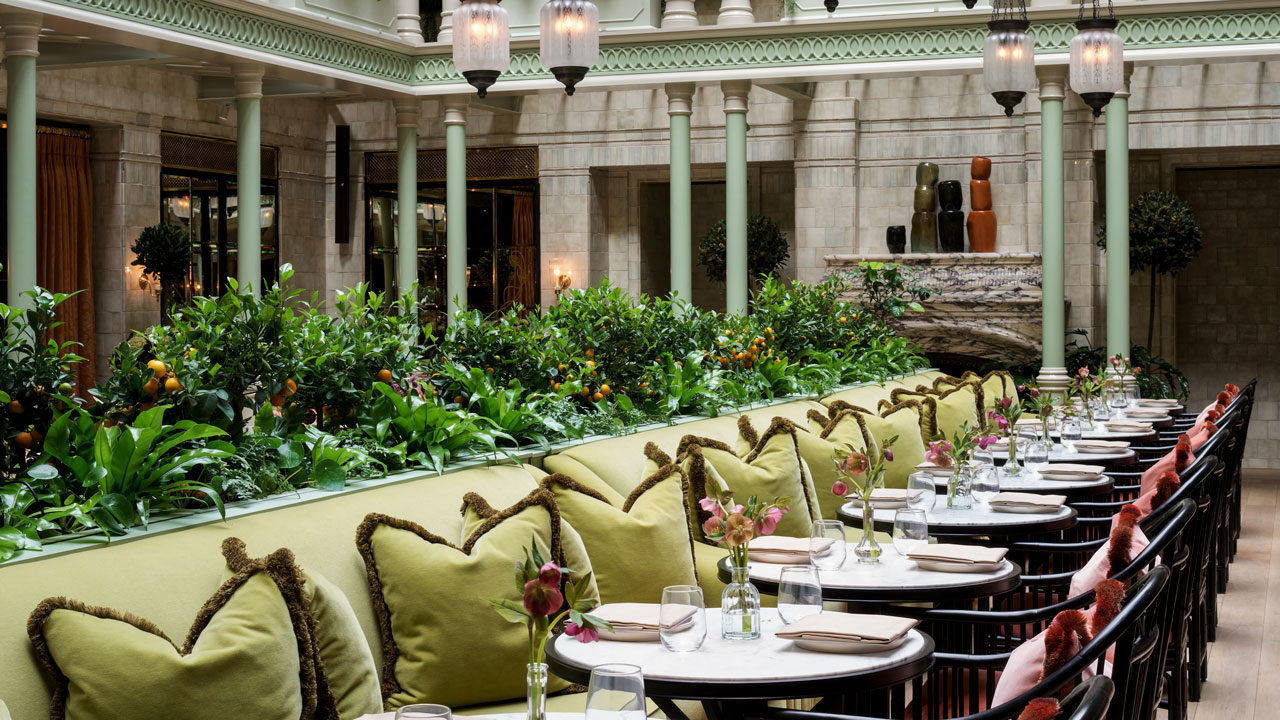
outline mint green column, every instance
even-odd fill
[[[1130,352],[1129,249],[1129,162],[1127,106],[1128,92],[1115,94],[1106,108],[1106,127],[1105,170],[1106,192],[1105,222],[1107,243],[1106,252],[1107,309],[1107,357],[1113,357],[1117,354],[1128,356]]]
[[[746,151],[747,129],[747,97],[750,86],[750,81],[723,81],[722,85],[726,123],[725,175],[726,179],[726,308],[729,313],[746,314],[748,302],[747,225],[747,166]]]
[[[445,108],[446,140],[446,217],[447,237],[446,242],[447,290],[450,313],[456,315],[466,311],[467,305],[467,234],[466,215],[467,211],[466,194],[466,135],[465,122],[468,97],[451,97],[446,99]]]
[[[261,127],[262,69],[253,66],[235,68],[237,123],[237,280],[240,291],[250,290],[255,297],[261,297]]]
[[[666,85],[668,100],[670,124],[670,198],[669,202],[670,222],[670,293],[689,302],[692,298],[692,249],[691,226],[692,220],[690,126],[691,104],[695,86],[691,82]]]
[[[397,290],[400,295],[413,292],[418,279],[418,256],[417,189],[418,101],[396,101],[397,125],[397,199],[398,203],[397,224]]]
[[[41,16],[27,13],[7,13],[0,17],[4,24],[7,85],[7,215],[8,257],[6,262],[8,277],[8,305],[21,308],[31,308],[34,304],[31,298],[23,294],[33,289],[37,281],[36,120],[36,64]]]
[[[1064,179],[1063,116],[1067,71],[1066,66],[1043,66],[1038,68],[1041,124],[1041,153],[1042,303],[1042,366],[1036,380],[1042,390],[1055,394],[1064,394],[1069,384],[1065,361],[1064,219]]]

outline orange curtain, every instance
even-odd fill
[[[513,195],[512,217],[511,257],[512,273],[510,281],[504,292],[504,308],[519,302],[527,309],[537,306],[538,302],[535,291],[536,277],[534,237],[534,204],[532,195]]]
[[[37,137],[37,284],[51,291],[65,293],[83,290],[60,306],[58,318],[63,324],[53,330],[51,339],[81,343],[71,351],[86,358],[77,368],[78,390],[83,394],[97,382],[97,364],[92,267],[92,196],[89,160],[89,138],[40,131]]]

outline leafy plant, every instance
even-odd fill
[[[157,286],[157,294],[160,300],[162,320],[168,318],[173,304],[183,302],[185,293],[183,292],[186,276],[190,269],[192,254],[192,240],[182,228],[169,224],[158,224],[144,229],[130,249],[136,256],[131,265],[142,267],[144,275],[151,277]]]
[[[512,439],[507,434],[484,427],[476,417],[464,411],[448,409],[438,403],[413,395],[402,396],[384,382],[377,382],[374,387],[381,397],[361,413],[360,425],[369,436],[380,443],[404,446],[406,461],[428,467],[438,473],[459,455],[469,451],[482,450],[497,452],[496,438]]]
[[[786,263],[789,256],[789,244],[785,234],[773,220],[763,215],[756,214],[747,218],[747,271],[750,278],[759,279],[773,274]],[[726,220],[720,220],[699,239],[699,260],[704,266],[708,279],[718,282],[725,282],[727,237]]]
[[[924,311],[922,304],[932,295],[932,291],[919,283],[919,273],[914,269],[894,263],[863,261],[858,265],[863,295],[863,308],[883,327],[888,327],[891,320],[902,317],[908,311],[919,313]]]

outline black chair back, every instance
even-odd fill
[[[1115,684],[1106,676],[1095,676],[1076,687],[1059,705],[1059,717],[1068,720],[1104,720],[1115,691]]]

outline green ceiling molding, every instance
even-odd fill
[[[902,30],[882,30],[690,40],[664,40],[645,43],[602,45],[593,75],[623,75],[953,58],[981,57],[986,28],[981,25]],[[463,82],[448,55],[413,56],[215,5],[205,0],[47,0],[52,3],[97,12],[137,22],[395,82],[424,86]],[[1280,42],[1280,10],[1266,10],[1121,17],[1119,32],[1124,36],[1126,49],[1149,49]],[[1032,28],[1038,53],[1065,52],[1075,31],[1070,21],[1035,23]],[[510,68],[502,75],[506,79],[551,78],[534,50],[512,51]]]

